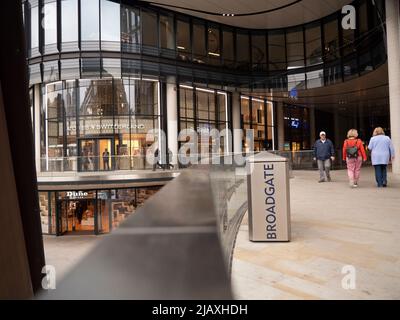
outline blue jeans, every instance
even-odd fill
[[[378,187],[382,187],[387,185],[387,165],[374,165],[375,171],[375,176]]]

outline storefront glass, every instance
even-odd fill
[[[225,129],[229,129],[228,108],[227,94],[225,92],[209,89],[192,87],[184,85],[180,85],[179,90],[179,105],[180,110],[179,114],[180,122],[180,130],[187,129],[193,129],[199,134],[210,134],[212,129],[218,129],[220,132]],[[225,146],[229,146],[229,143],[226,138],[221,138],[219,152],[223,153],[227,151]],[[199,144],[199,152],[201,147]],[[210,145],[212,142],[210,139]]]
[[[67,233],[86,234],[95,234],[108,233],[114,228],[118,227],[122,221],[135,212],[137,208],[143,205],[145,201],[159,190],[162,186],[153,186],[151,187],[143,187],[124,189],[96,190],[67,191],[45,192],[39,192],[39,200],[42,228],[42,233],[47,234],[62,235]]]
[[[289,145],[291,151],[307,150],[310,149],[310,135],[309,114],[309,109],[301,106],[292,105],[288,105],[284,104],[284,116],[285,144]]]
[[[245,146],[246,152],[268,150],[273,150],[275,146],[274,143],[274,120],[273,107],[272,103],[264,99],[255,97],[241,96],[241,123],[243,131],[243,145]],[[245,136],[246,138],[246,130],[253,130],[254,140],[254,150],[249,150],[250,146],[246,146]]]
[[[128,79],[113,79],[109,80],[82,80],[64,81],[45,85],[44,106],[41,111],[43,131],[41,171],[90,171],[143,169],[149,167],[146,161],[146,151],[154,141],[146,141],[146,135],[150,129],[158,129],[161,117],[158,99],[159,82]]]

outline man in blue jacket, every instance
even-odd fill
[[[320,175],[319,183],[326,181],[331,182],[330,171],[331,165],[331,161],[334,161],[335,157],[334,158],[335,152],[333,144],[330,140],[326,138],[326,134],[323,130],[320,133],[320,139],[315,142],[314,147],[314,161],[317,160],[318,167]]]

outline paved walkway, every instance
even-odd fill
[[[46,264],[54,266],[56,271],[56,277],[57,281],[61,280],[69,270],[93,248],[93,246],[104,236],[86,235],[68,235],[57,237],[44,235],[44,245],[46,261]]]
[[[332,171],[332,183],[317,183],[318,175],[317,171],[293,171],[294,177],[291,181],[292,242],[286,243],[253,243],[248,240],[247,215],[243,220],[237,240],[232,269],[232,281],[236,298],[243,299],[400,299],[400,179],[395,179],[389,174],[389,188],[375,188],[372,168],[363,168],[358,189],[349,189],[345,170]],[[355,266],[355,289],[345,290],[342,286],[342,268],[347,265]]]

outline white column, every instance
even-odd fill
[[[278,150],[283,150],[284,148],[285,137],[284,132],[284,114],[283,105],[282,103],[278,103],[277,106],[276,111],[277,109],[277,118],[276,116],[277,122],[278,142]]]
[[[233,140],[233,151],[234,153],[238,153],[242,152],[242,139],[240,135],[238,130],[234,130],[237,129],[241,129],[240,116],[240,94],[237,92],[233,92],[232,95],[232,118]]]
[[[35,158],[36,170],[38,174],[41,170],[41,154],[40,131],[41,133],[40,127],[41,123],[40,118],[40,112],[41,108],[40,103],[40,96],[41,94],[40,85],[36,84],[38,85],[34,85],[34,102],[33,100],[34,105],[33,109],[34,115],[34,123],[33,123],[35,143],[34,147],[35,153]]]
[[[387,40],[388,68],[390,112],[390,116],[391,138],[395,147],[396,157],[393,163],[392,170],[394,174],[400,174],[400,9],[399,0],[386,0],[386,18]]]
[[[310,107],[309,109],[310,125],[310,147],[312,148],[316,140],[316,136],[315,117],[315,109],[314,107]]]
[[[178,122],[177,124],[178,119],[177,100],[177,86],[175,77],[167,77],[166,91],[167,99],[167,111],[168,149],[172,152],[173,156],[170,161],[173,165],[177,165],[178,143]]]

